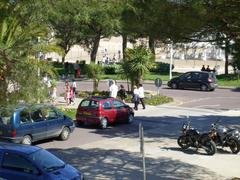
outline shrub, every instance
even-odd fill
[[[119,73],[120,65],[114,64],[116,65],[108,65],[104,66],[104,73],[107,74],[115,74]]]
[[[158,105],[168,103],[173,101],[173,98],[166,96],[159,95],[155,95],[150,98],[145,98],[145,103],[151,105]]]
[[[152,94],[145,93],[145,103],[150,105],[154,105],[154,106],[166,103],[172,102],[173,100],[173,98],[167,96],[159,95],[150,95]],[[90,92],[86,91],[82,91],[78,94],[80,98],[85,98],[89,96],[98,96],[109,97],[109,91],[100,91]],[[128,103],[132,103],[132,94],[129,92],[127,92],[127,98],[124,100]]]
[[[153,72],[161,74],[169,74],[169,72],[170,64],[161,62],[154,62],[156,63],[152,66],[154,67],[150,69],[150,72]],[[172,69],[174,69],[174,65],[172,65]]]

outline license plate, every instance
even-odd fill
[[[87,112],[83,112],[83,115],[91,115],[91,113]]]

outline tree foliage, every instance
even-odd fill
[[[151,52],[150,50],[143,46],[137,46],[132,49],[126,49],[126,53],[124,63],[126,63],[127,67],[123,66],[123,69],[126,71],[130,71],[125,73],[128,74],[131,81],[132,87],[135,83],[137,85],[141,83],[142,83],[143,78],[146,73],[149,72],[150,68],[153,66],[154,60],[154,56]]]
[[[36,38],[45,34],[44,27],[35,21],[39,16],[32,12],[33,9],[37,9],[32,3],[36,2],[32,0],[30,1],[2,1],[0,4],[0,13],[1,11],[0,20],[0,96],[3,98],[0,98],[0,105],[13,104],[17,104],[21,100],[28,102],[33,102],[39,99],[43,99],[45,93],[45,89],[42,85],[40,78],[37,74],[37,70],[39,66],[39,62],[37,60],[34,56],[36,52],[33,47],[35,46],[34,41]],[[39,6],[38,1],[34,5]]]

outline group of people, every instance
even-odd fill
[[[67,105],[74,104],[75,99],[76,89],[77,86],[75,80],[73,80],[71,86],[70,84],[67,80],[65,83],[65,99],[67,103]]]
[[[209,64],[206,68],[205,65],[203,65],[201,69],[201,71],[214,72],[216,72],[216,68],[215,67],[212,69],[210,69]]]
[[[137,110],[138,110],[138,106],[141,102],[142,106],[142,108],[145,109],[144,96],[144,89],[142,83],[141,85],[140,83],[138,88],[135,84],[134,87],[134,88],[132,96],[132,101],[134,104],[134,109]],[[112,81],[110,86],[109,89],[110,93],[110,97],[116,98],[117,96],[124,102],[127,97],[127,93],[123,85],[121,83],[120,88],[118,91],[118,86],[116,85],[116,81]]]

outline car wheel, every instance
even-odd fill
[[[60,135],[60,139],[64,141],[68,139],[70,135],[70,131],[68,127],[64,127]]]
[[[205,85],[201,85],[201,87],[200,87],[202,91],[207,91],[208,89],[209,88]]]
[[[172,83],[171,86],[172,89],[177,89],[177,84],[176,83]]]
[[[100,126],[102,129],[106,129],[108,125],[108,121],[107,118],[102,118],[100,121]]]
[[[78,121],[76,122],[77,126],[80,126],[78,127],[85,125],[83,124],[85,123]]]
[[[127,123],[131,124],[132,123],[134,119],[134,115],[133,114],[129,114],[127,121]]]
[[[26,134],[23,138],[21,143],[23,144],[30,145],[32,144],[32,140],[31,136],[27,135]]]

